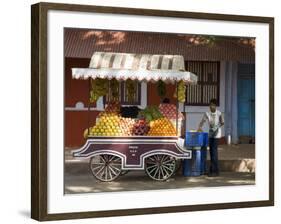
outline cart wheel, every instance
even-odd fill
[[[182,169],[182,164],[181,166],[182,162],[182,159],[178,159],[176,160],[175,171],[173,175],[176,175],[179,171],[181,167]]]
[[[147,158],[146,159],[145,163],[146,165],[145,170],[148,176],[153,179],[155,180],[162,181],[166,180],[170,177],[172,176],[175,171],[176,167],[176,161],[174,157],[168,155],[164,155],[160,154],[161,155],[154,155]]]
[[[96,179],[107,182],[110,181],[115,180],[121,173],[121,158],[118,157],[113,155],[106,154],[102,154],[102,155],[93,156],[90,161],[90,167],[92,172]]]

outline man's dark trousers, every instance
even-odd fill
[[[210,162],[210,168],[209,170],[210,174],[219,174],[218,156],[218,143],[219,139],[217,138],[209,138],[210,157],[211,161]]]

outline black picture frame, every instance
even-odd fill
[[[48,3],[39,3],[31,6],[31,61],[31,110],[32,114],[31,127],[32,142],[31,149],[31,178],[31,218],[41,221],[51,220],[72,219],[99,217],[134,215],[164,213],[193,211],[251,207],[270,206],[274,206],[274,18],[270,17],[246,16],[217,14],[174,11],[168,11],[132,8],[123,8],[83,5]],[[269,200],[259,201],[251,201],[197,205],[175,206],[152,208],[129,209],[123,210],[94,211],[70,213],[48,214],[47,187],[47,126],[48,122],[47,117],[47,110],[48,106],[47,101],[47,37],[47,27],[48,23],[47,18],[47,14],[49,10],[58,10],[84,12],[93,12],[117,14],[124,14],[150,16],[157,16],[171,18],[189,18],[211,20],[248,22],[268,24],[269,28],[269,103],[269,167]]]

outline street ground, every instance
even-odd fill
[[[151,179],[146,175],[144,171],[130,171],[130,172],[120,177],[116,180],[111,182],[103,182],[96,180],[90,172],[86,174],[80,175],[65,175],[65,194],[82,193],[105,192],[128,191],[169,189],[205,187],[231,186],[244,185],[248,185],[255,184],[255,173],[229,172],[222,172],[220,176],[216,177],[201,176],[195,177],[185,177],[178,174],[170,178],[166,181],[156,181]]]
[[[205,175],[194,177],[184,177],[182,174],[181,169],[173,176],[166,181],[163,182],[150,179],[145,173],[145,171],[130,171],[126,174],[111,182],[102,182],[95,179],[90,170],[88,165],[89,159],[78,159],[72,157],[70,151],[67,151],[65,157],[65,193],[68,194],[82,193],[103,192],[131,191],[144,190],[169,189],[183,188],[206,187],[232,186],[243,185],[251,185],[255,184],[255,144],[242,144],[240,145],[233,145],[229,146],[225,145],[219,145],[219,152],[220,166],[221,174],[217,177],[209,177]]]

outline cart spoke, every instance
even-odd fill
[[[160,170],[163,178],[163,180],[165,176],[163,171],[163,167],[161,166],[160,165]],[[159,171],[159,173],[160,173],[160,172]]]
[[[167,157],[169,157],[164,155],[160,157],[160,162],[164,162],[162,161],[167,158]]]
[[[159,167],[158,172],[158,180],[160,180],[161,171],[160,173],[160,171],[161,167]]]
[[[111,162],[108,164],[119,166],[121,166],[121,160],[113,162]]]
[[[94,166],[99,165],[100,165],[100,166],[105,164],[103,163],[94,163],[90,165]]]
[[[157,166],[155,163],[154,165],[148,166],[147,169],[150,169]]]
[[[155,178],[158,173],[159,169],[159,166],[157,166],[157,168],[153,176]]]
[[[173,174],[174,170],[171,169],[165,166],[162,167],[164,171],[167,175],[167,176],[171,176],[169,175]]]
[[[95,167],[90,168],[93,170],[96,170],[103,167],[103,164]],[[93,167],[95,164],[92,164]]]
[[[109,169],[115,176],[119,174],[115,172],[113,168],[109,165]]]
[[[169,160],[164,162],[161,164],[166,164],[170,162],[173,162],[174,160],[175,159],[171,159]]]
[[[146,161],[146,164],[155,164],[155,161]]]
[[[102,155],[98,157],[101,159],[104,163],[106,162],[103,156]]]
[[[108,168],[108,173],[111,181],[112,177],[112,174],[110,170],[110,166],[106,167]]]
[[[155,163],[155,158],[154,158],[151,156],[147,158],[147,162],[151,161],[151,162]]]
[[[157,166],[155,166],[152,170],[147,170],[150,168],[145,169],[151,174],[157,169]]]
[[[170,159],[171,161],[171,157],[169,156],[164,156],[162,160],[162,163],[165,162]]]
[[[170,170],[172,173],[173,171],[174,170],[165,165],[163,165],[163,168]]]
[[[107,170],[108,170],[106,165],[105,168],[105,180],[108,180]]]
[[[119,172],[120,170],[121,172],[121,165],[119,166],[120,168],[116,167],[115,165],[109,164],[109,167],[113,169],[114,169]]]
[[[111,155],[111,158],[109,158],[108,162],[110,162],[114,160],[115,156]]]
[[[104,165],[96,174],[98,176],[100,172],[101,174],[101,171],[103,171],[105,167]],[[100,176],[103,176],[103,172],[102,175]]]
[[[163,173],[164,171],[166,175],[164,176],[167,177],[170,175],[169,169],[168,171],[165,166],[162,167],[163,171]],[[171,171],[171,170],[170,169],[170,171]]]
[[[116,161],[120,158],[113,155],[109,155],[109,159],[108,162]]]
[[[160,156],[158,155],[156,155],[156,161],[160,161]]]

